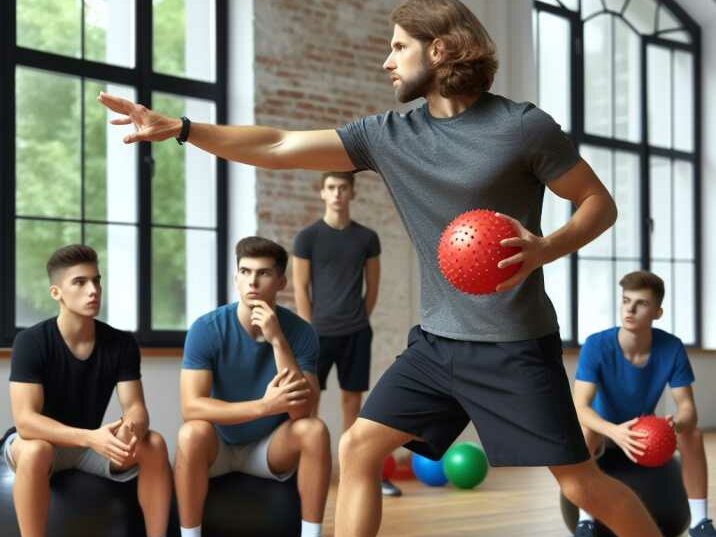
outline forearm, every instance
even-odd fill
[[[288,342],[282,337],[274,346],[274,354],[276,362],[277,371],[281,371],[288,368],[292,374],[290,379],[295,380],[299,376],[304,377],[303,373],[297,363]],[[319,396],[309,382],[307,387],[311,391],[305,403],[298,406],[288,412],[290,419],[294,420],[309,416],[316,404]]]
[[[371,316],[377,302],[378,292],[378,288],[369,288],[366,290],[366,294],[364,298],[364,302],[367,315],[370,317]]]
[[[281,168],[285,167],[280,158],[280,149],[285,140],[286,131],[269,127],[255,126],[238,126],[216,125],[201,123],[192,123],[188,140],[193,145],[217,156],[226,159],[264,168]],[[178,136],[181,126],[180,121],[175,129]]]
[[[198,397],[183,405],[182,414],[184,421],[197,420],[201,420],[220,425],[232,425],[249,422],[267,416],[267,411],[261,400],[257,400],[240,402],[228,402],[208,397]]]
[[[90,430],[68,426],[58,421],[38,413],[35,413],[26,417],[16,421],[16,425],[17,431],[21,438],[28,440],[43,440],[60,447],[87,447]]]
[[[608,438],[612,438],[615,425],[601,417],[593,408],[586,406],[577,406],[576,409],[580,423],[583,427]]]
[[[295,290],[295,298],[297,313],[301,318],[310,323],[311,321],[311,314],[312,306],[311,301],[308,290],[309,289],[297,288]]]
[[[562,227],[544,238],[546,242],[546,264],[576,251],[596,238],[615,223],[617,215],[617,210],[613,200],[607,193],[597,193],[589,196],[584,199],[568,222]]]

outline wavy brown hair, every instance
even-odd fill
[[[440,39],[444,45],[444,57],[435,70],[441,95],[447,97],[458,95],[474,95],[491,89],[498,66],[495,45],[485,28],[471,10],[458,0],[406,0],[394,9],[390,17],[391,22],[398,25],[414,38],[426,44],[430,44],[436,39]]]

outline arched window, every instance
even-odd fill
[[[655,272],[665,280],[664,317],[654,325],[676,334],[688,345],[700,345],[700,125],[700,32],[698,26],[674,0],[535,0],[534,30],[538,73],[539,105],[553,116],[572,137],[580,151],[615,198],[620,213],[615,227],[574,255],[545,268],[548,291],[557,308],[564,339],[579,344],[591,333],[619,324],[620,279],[625,273],[642,268]],[[550,194],[545,201],[544,232],[548,233],[566,222],[571,210],[570,205]]]

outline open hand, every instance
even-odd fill
[[[133,134],[126,135],[123,140],[126,144],[144,141],[162,141],[179,135],[182,123],[180,119],[164,116],[145,107],[123,98],[100,92],[97,99],[103,106],[123,116],[109,121],[114,125],[126,125],[133,124],[136,130]]]

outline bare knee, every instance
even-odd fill
[[[33,473],[38,472],[44,474],[49,474],[54,458],[54,448],[52,444],[43,440],[22,440],[21,448],[16,450],[15,456],[15,460],[17,471],[28,471]]]
[[[592,503],[592,499],[590,493],[590,488],[584,483],[577,479],[566,479],[561,481],[560,482],[560,488],[564,496],[574,504],[584,509],[588,509]]]
[[[163,461],[168,459],[168,452],[166,443],[162,435],[154,431],[149,431],[145,438],[137,445],[137,454],[140,464],[144,459],[155,461]]]
[[[569,467],[552,467],[551,469],[558,481],[562,494],[572,503],[588,511],[594,506],[608,481],[612,480],[598,468],[594,462],[589,462]]]
[[[200,420],[194,420],[186,422],[182,425],[178,433],[177,444],[177,456],[186,456],[191,457],[206,453],[212,442],[215,441],[216,433],[212,424],[206,421]]]
[[[297,436],[302,449],[313,449],[319,447],[323,447],[329,443],[329,433],[325,424],[321,419],[314,417],[309,417],[294,421],[291,425],[293,434]]]
[[[342,434],[339,445],[339,459],[342,465],[348,464],[353,461],[362,465],[369,464],[377,461],[382,464],[383,455],[379,453],[374,453],[371,448],[373,444],[371,436],[358,422]]]
[[[681,442],[694,443],[703,441],[703,436],[699,426],[693,426],[682,430],[677,433],[677,439]]]
[[[342,390],[341,393],[342,401],[343,405],[346,405],[354,407],[360,407],[361,402],[362,398],[362,392],[350,391]]]

